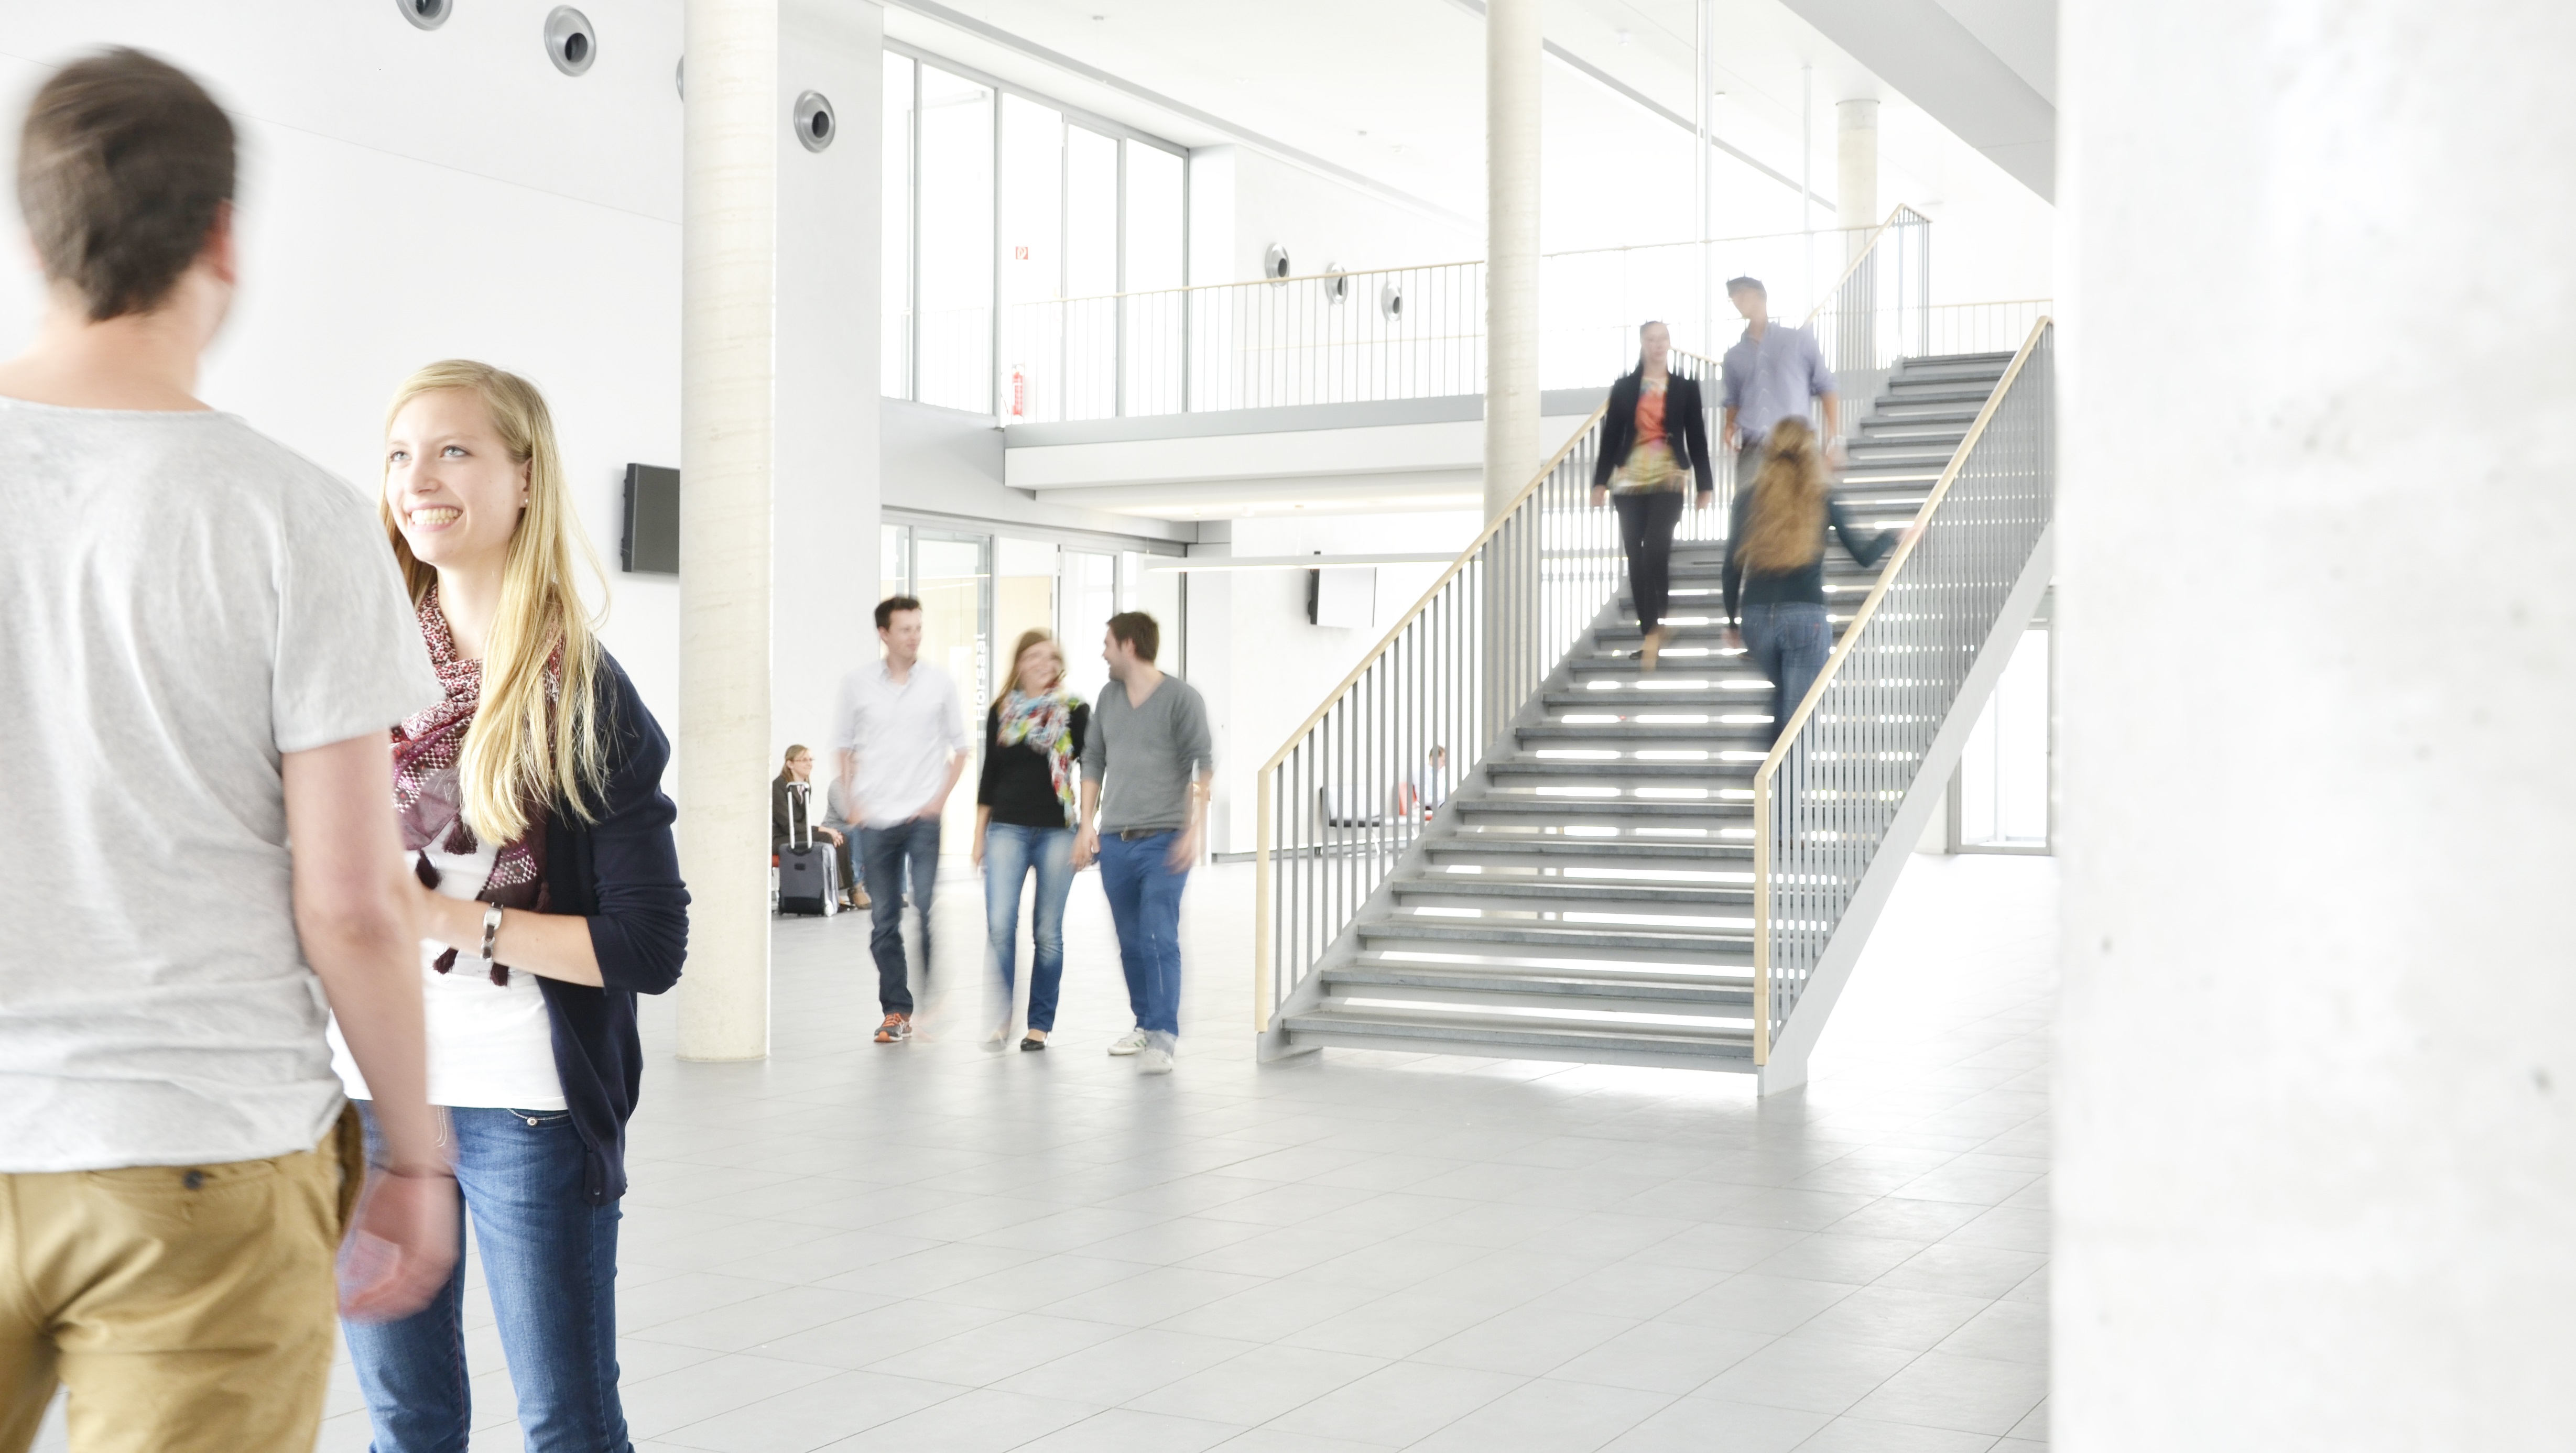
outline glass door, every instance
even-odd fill
[[[1955,845],[1962,851],[2047,852],[2051,841],[2051,786],[2050,633],[2043,625],[2025,631],[1970,736],[1955,783]]]
[[[1116,588],[1116,557],[1110,553],[1069,549],[1062,550],[1057,633],[1067,649],[1068,685],[1086,702],[1096,701],[1107,678],[1101,647],[1107,620],[1120,609]]]
[[[956,534],[915,527],[912,534],[912,594],[923,602],[924,639],[920,659],[944,671],[956,685],[971,754],[959,786],[949,797],[943,817],[942,855],[964,856],[970,846],[974,811],[974,778],[980,762],[971,753],[991,698],[992,541],[989,536]]]

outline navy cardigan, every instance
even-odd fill
[[[642,1061],[634,995],[663,992],[678,981],[686,954],[688,893],[680,876],[672,828],[677,811],[660,786],[670,753],[668,742],[620,666],[603,651],[598,675],[599,719],[608,736],[605,781],[589,821],[555,806],[546,821],[546,912],[586,916],[603,988],[538,977],[551,1020],[553,1051],[570,1115],[586,1152],[584,1184],[586,1200],[596,1206],[621,1197],[627,1187],[623,1158],[625,1126],[637,1102]]]

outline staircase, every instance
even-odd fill
[[[1265,1057],[1336,1047],[1755,1072],[1765,1093],[1803,1083],[1806,1061],[1914,842],[1939,804],[1968,732],[2053,572],[2053,325],[2040,316],[2018,349],[1905,358],[1890,370],[1852,440],[1839,490],[1860,528],[1924,527],[1873,573],[1830,546],[1825,581],[1837,651],[1770,751],[1769,686],[1723,638],[1722,540],[1677,541],[1670,640],[1648,674],[1608,511],[1589,506],[1598,414],[1260,770],[1255,1019]],[[1471,770],[1438,769],[1459,746]],[[1684,536],[1715,534],[1701,516]]]
[[[1510,739],[1418,843],[1418,860],[1388,878],[1384,897],[1353,924],[1356,952],[1321,969],[1315,1001],[1282,1017],[1289,1048],[1336,1046],[1733,1070],[1753,1070],[1751,776],[1766,751],[1769,683],[1723,643],[1722,541],[1676,545],[1671,639],[1654,674],[1639,670],[1640,629],[1624,589],[1510,728]],[[1895,370],[1852,443],[1840,490],[1864,528],[1897,528],[1913,518],[2013,359],[2010,353],[1907,360]],[[1828,552],[1828,608],[1838,632],[1877,579],[1836,546]]]

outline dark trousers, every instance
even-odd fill
[[[861,828],[860,854],[872,907],[871,953],[879,973],[881,1012],[911,1015],[914,1005],[908,982],[906,955],[901,932],[905,868],[908,860],[915,907],[919,911],[922,975],[926,989],[932,966],[933,897],[937,875],[940,835],[938,818],[916,818],[887,828]]]
[[[615,1335],[615,1283],[620,1202],[591,1205],[584,1194],[586,1151],[567,1111],[456,1107],[445,1112],[454,1135],[456,1179],[474,1235],[508,1368],[525,1446],[534,1453],[624,1453],[632,1447],[622,1413]],[[368,1406],[377,1453],[465,1453],[473,1420],[466,1361],[463,1297],[468,1271],[460,1217],[457,1262],[447,1282],[423,1310],[393,1323],[343,1323],[355,1375]],[[386,1151],[370,1106],[363,1106],[371,1162],[382,1166]]]
[[[1670,593],[1670,562],[1674,536],[1685,501],[1678,489],[1613,494],[1613,501],[1619,516],[1621,537],[1636,611],[1643,630],[1653,631],[1668,612]]]

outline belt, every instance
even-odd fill
[[[1152,827],[1150,828],[1136,828],[1115,830],[1115,835],[1122,840],[1129,841],[1174,833],[1180,829],[1169,827]]]

